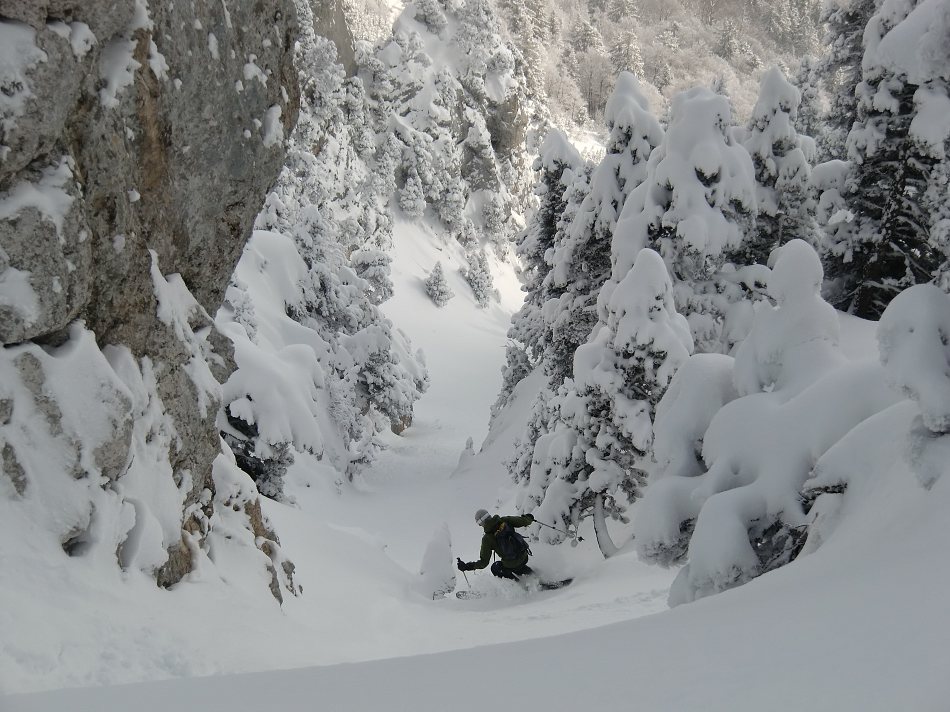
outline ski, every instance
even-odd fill
[[[472,600],[482,598],[486,595],[483,593],[468,589],[469,590],[460,590],[455,592],[456,598],[463,600]]]
[[[543,591],[560,589],[570,584],[574,578],[568,578],[557,581],[538,581],[538,589]],[[456,591],[455,594],[458,599],[465,600],[471,600],[483,598],[491,594],[485,593],[470,589]],[[524,582],[519,582],[524,587],[530,592],[530,582],[526,587]]]

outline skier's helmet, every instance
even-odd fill
[[[484,509],[478,509],[475,514],[475,521],[480,525],[484,525],[485,522],[490,516],[488,511]]]

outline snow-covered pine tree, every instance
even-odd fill
[[[846,144],[848,134],[857,118],[857,105],[855,90],[862,77],[861,66],[864,53],[863,36],[869,20],[882,0],[835,0],[826,4],[822,16],[822,23],[827,29],[823,43],[828,50],[820,60],[820,73],[830,100],[830,107],[820,133],[820,154],[823,159],[845,159],[847,155]]]
[[[634,26],[627,25],[621,27],[614,37],[608,51],[612,67],[617,72],[630,72],[637,76],[643,76],[644,64]]]
[[[926,209],[930,217],[930,241],[939,258],[939,264],[933,282],[946,292],[950,294],[950,199],[950,161],[945,147],[944,158],[932,169],[930,184],[924,198]]]
[[[924,74],[915,62],[910,67],[894,59],[893,46],[900,42],[913,41],[910,27],[891,35],[914,8],[904,3],[886,2],[871,19],[866,30],[862,80],[857,89],[857,118],[847,139],[851,167],[846,198],[853,217],[848,230],[833,233],[828,258],[829,276],[836,280],[832,303],[863,318],[879,318],[893,296],[910,286],[931,280],[942,259],[929,240],[930,220],[925,199],[934,165],[944,156],[946,122],[934,126],[926,113],[946,110],[950,105],[945,84],[919,86]],[[950,70],[946,58],[936,74]]]
[[[597,320],[595,307],[600,289],[611,273],[611,246],[617,221],[628,195],[645,180],[647,162],[652,151],[662,140],[662,128],[654,117],[634,75],[624,72],[619,75],[605,112],[608,135],[605,157],[593,172],[589,190],[554,244],[553,258],[545,286],[556,301],[545,306],[546,319],[551,333],[545,353],[545,364],[553,389],[557,389],[565,378],[571,377],[575,349],[587,340]]]
[[[415,166],[411,165],[406,174],[404,184],[399,194],[399,203],[401,208],[408,218],[420,218],[424,213],[426,204],[421,180],[418,172]]]
[[[437,262],[434,268],[425,281],[425,290],[427,294],[438,307],[442,307],[455,295],[448,284],[444,272],[441,262]]]
[[[491,408],[491,416],[492,422],[497,414],[510,403],[512,394],[517,384],[530,374],[533,367],[525,351],[520,345],[510,342],[506,345],[506,362],[502,368],[502,385],[499,394]]]
[[[570,308],[574,298],[570,290],[569,279],[554,279],[554,272],[557,266],[556,254],[572,240],[570,235],[582,206],[590,195],[593,166],[586,164],[574,174],[574,179],[564,194],[564,208],[558,221],[552,248],[546,251],[544,258],[549,271],[541,284],[541,313],[545,328],[542,358],[543,366],[553,393],[557,390],[565,378],[570,376],[573,353],[577,346],[585,341],[594,322],[588,318],[575,322],[571,319]],[[604,258],[609,260],[609,251]]]
[[[618,551],[607,530],[606,517],[621,519],[628,504],[638,498],[645,479],[644,468],[652,442],[652,421],[654,409],[676,370],[689,357],[693,345],[686,320],[675,311],[671,282],[661,256],[649,249],[641,250],[628,274],[618,282],[606,304],[606,320],[598,324],[587,343],[576,350],[574,367],[575,381],[567,380],[557,395],[554,411],[558,421],[552,432],[538,439],[528,484],[541,503],[535,513],[545,521],[576,524],[581,519],[592,515],[600,551],[607,557]],[[537,475],[545,485],[541,494]]]
[[[774,0],[768,3],[760,3],[759,8],[764,12],[769,32],[783,45],[794,49],[800,52],[809,50],[817,44],[820,34],[817,27],[823,0]]]
[[[544,43],[547,39],[545,28],[545,22],[543,2],[538,0],[510,0],[502,4],[508,15],[508,30],[513,36],[522,55],[526,82],[525,91],[526,98],[531,104],[530,111],[535,118],[542,120],[546,115],[547,109],[545,91],[545,65],[547,57]]]
[[[806,56],[801,59],[800,65],[794,75],[793,83],[800,92],[801,98],[794,124],[799,134],[809,137],[816,141],[816,156],[820,148],[818,138],[822,131],[824,117],[821,103],[822,99],[820,84],[820,66],[818,60],[811,56]]]
[[[545,306],[555,295],[548,276],[551,270],[550,260],[558,240],[562,240],[571,222],[566,213],[576,211],[584,199],[590,178],[589,167],[562,132],[552,128],[545,137],[534,165],[540,175],[535,190],[539,203],[516,249],[522,265],[522,290],[527,293],[524,304],[513,317],[509,330],[502,388],[493,408],[494,415],[508,402],[514,388],[521,379],[542,363],[550,352],[551,327],[545,320]],[[530,462],[536,434],[523,436],[520,447]],[[539,417],[546,421],[547,414],[541,413]]]
[[[514,316],[508,336],[524,350],[533,364],[539,363],[544,354],[545,338],[545,327],[541,311],[545,298],[543,286],[550,268],[545,256],[549,249],[553,249],[558,226],[566,206],[565,194],[584,164],[580,155],[563,132],[552,128],[545,137],[534,165],[540,176],[535,191],[540,203],[515,249],[522,263],[522,288],[527,294],[524,304]]]
[[[754,281],[755,275],[726,264],[726,251],[739,249],[756,211],[754,171],[749,153],[733,139],[730,101],[702,87],[675,95],[671,105],[671,121],[661,144],[651,153],[645,181],[628,196],[615,232],[615,239],[628,240],[639,246],[650,246],[663,256],[673,282],[677,308],[689,320],[697,351],[727,351],[742,335],[739,328],[725,322],[735,311],[732,306],[743,300],[747,290],[741,284]],[[611,289],[631,268],[633,259],[614,247],[613,278],[606,283],[597,304],[601,321],[607,318],[600,303],[609,299]]]
[[[531,412],[522,435],[515,441],[512,455],[505,463],[513,482],[522,486],[518,504],[521,510],[525,511],[525,504],[528,500],[524,496],[530,479],[535,450],[538,439],[547,432],[548,426],[549,408],[546,399],[551,396],[547,392],[538,394],[533,403]],[[536,499],[530,502],[532,507],[536,506],[541,499]]]
[[[743,48],[739,38],[740,34],[734,20],[730,19],[726,19],[721,26],[718,44],[715,51],[721,57],[728,60],[735,60],[741,53]]]
[[[766,264],[772,251],[792,239],[800,238],[812,244],[816,242],[816,230],[811,203],[810,168],[807,157],[812,151],[811,139],[800,135],[794,127],[801,93],[788,82],[779,68],[772,68],[763,75],[760,86],[760,93],[747,128],[744,145],[752,157],[757,189],[757,215],[754,227],[743,241],[738,251],[729,251],[729,258],[739,265]]]
[[[352,364],[342,364],[355,386],[357,402],[361,412],[378,413],[393,432],[399,434],[412,423],[413,405],[428,387],[428,377],[418,360],[414,360],[408,350],[409,346],[408,339],[398,330],[394,331],[388,319],[377,315],[377,322],[351,335],[342,335],[339,341],[353,360]]]
[[[589,18],[582,18],[577,21],[572,30],[570,40],[574,50],[579,54],[585,52],[593,50],[598,50],[602,52],[604,49],[604,43],[602,35]]]
[[[607,15],[611,21],[618,23],[627,20],[635,20],[639,18],[639,13],[637,0],[610,0],[607,4]]]
[[[481,308],[486,308],[495,294],[493,280],[488,263],[485,251],[477,242],[472,241],[466,249],[466,258],[469,264],[460,270],[461,275],[470,286],[477,305]]]

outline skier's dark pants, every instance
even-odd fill
[[[496,561],[491,566],[491,572],[494,576],[502,578],[517,580],[522,576],[533,573],[533,570],[525,564],[520,567],[511,569],[504,567],[501,561]]]

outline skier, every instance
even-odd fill
[[[527,565],[530,550],[526,541],[514,528],[530,526],[534,521],[533,515],[499,517],[498,515],[491,515],[484,509],[479,509],[475,515],[475,520],[484,530],[481,544],[479,561],[471,562],[464,562],[458,557],[457,566],[460,571],[483,569],[488,566],[493,551],[498,554],[499,560],[491,564],[491,573],[497,577],[517,580],[522,576],[534,573]]]

